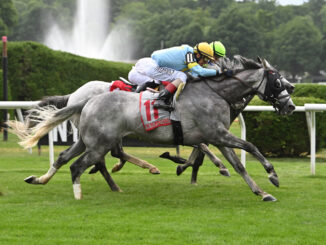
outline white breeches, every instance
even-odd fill
[[[183,72],[174,70],[170,68],[164,67],[159,67],[155,60],[151,58],[141,58],[135,65],[129,73],[128,76],[129,81],[135,84],[140,85],[154,80],[156,83],[160,83],[160,81],[167,81],[171,82],[177,79],[183,80],[181,81],[186,84],[187,75]]]

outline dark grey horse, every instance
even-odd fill
[[[184,138],[184,144],[190,146],[205,143],[211,144],[219,148],[222,153],[235,169],[244,179],[254,193],[261,196],[264,201],[276,201],[273,196],[263,191],[251,178],[243,166],[232,148],[239,148],[251,153],[260,161],[269,175],[269,180],[278,187],[278,177],[272,165],[258,150],[255,146],[248,142],[234,136],[228,131],[231,121],[231,105],[255,94],[264,100],[271,102],[279,112],[280,115],[288,115],[292,113],[295,107],[288,93],[280,80],[280,74],[264,60],[264,66],[248,61],[244,69],[238,70],[235,76],[231,78],[215,77],[203,79],[202,81],[188,83],[175,106],[181,115]],[[149,132],[143,128],[139,113],[139,94],[119,92],[102,94],[91,99],[60,110],[44,110],[39,113],[44,116],[33,132],[22,141],[21,145],[28,147],[35,145],[39,139],[57,125],[77,114],[81,113],[79,128],[81,137],[69,150],[73,154],[78,155],[84,152],[70,167],[74,189],[75,199],[81,199],[81,193],[80,176],[88,167],[94,164],[103,165],[104,157],[109,151],[116,151],[115,147],[120,142],[121,138],[129,134],[134,134],[146,140],[153,142],[171,144],[173,143],[173,135],[171,126],[161,127]],[[109,177],[109,184],[112,190],[120,190],[111,177]],[[53,167],[54,171],[62,167],[55,163]]]

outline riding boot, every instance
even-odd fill
[[[146,90],[147,86],[147,83],[145,83],[143,84],[138,86],[135,92],[135,93],[139,93],[145,90]]]
[[[156,83],[154,82],[156,81],[150,81],[152,82],[147,82],[143,84],[138,86],[135,92],[138,93],[139,93],[146,90],[148,88],[146,87],[155,88],[159,85]]]
[[[154,104],[154,108],[160,108],[171,111],[173,109],[170,104],[170,99],[173,95],[176,90],[176,88],[174,84],[172,83],[170,83],[166,88],[159,93],[158,97],[155,102]]]

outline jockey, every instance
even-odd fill
[[[216,69],[220,70],[220,68],[217,62],[221,57],[225,57],[226,51],[225,46],[219,41],[213,41],[215,42],[211,42],[210,45],[214,52],[214,54],[215,62],[209,62],[208,67],[208,68],[212,69]],[[228,77],[232,77],[233,75],[233,71],[231,70],[224,70],[223,73],[225,75]]]
[[[214,54],[213,50],[207,42],[201,42],[193,48],[188,45],[184,45],[156,51],[152,53],[151,58],[144,58],[139,60],[131,72],[130,72],[128,77],[131,82],[136,83],[141,79],[146,82],[152,81],[160,83],[156,81],[168,81],[170,82],[163,91],[162,90],[154,104],[154,107],[159,108],[170,109],[170,105],[167,105],[170,99],[180,84],[186,84],[187,76],[185,72],[189,71],[202,77],[213,76],[217,75],[217,71],[212,69],[203,68],[203,65],[208,63],[209,60],[214,60]]]
[[[225,56],[226,52],[226,50],[223,44],[219,41],[213,41],[215,42],[211,42],[210,45],[214,52],[214,53],[215,60],[219,60],[218,59]]]

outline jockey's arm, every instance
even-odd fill
[[[197,74],[199,76],[203,77],[216,76],[218,74],[216,70],[214,69],[209,69],[201,67],[197,62],[193,62],[188,64],[188,69],[193,73]]]

